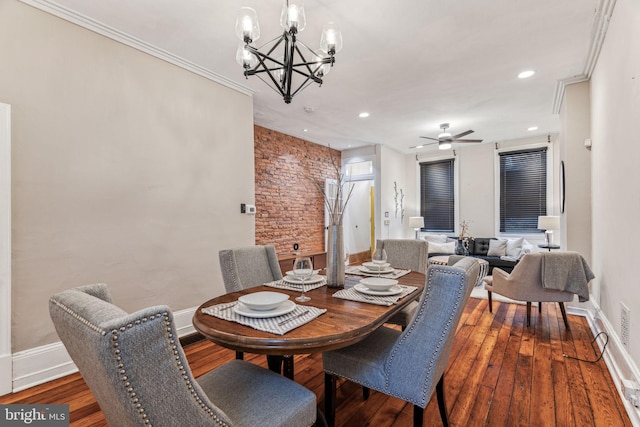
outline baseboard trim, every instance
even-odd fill
[[[640,409],[632,405],[629,401],[625,399],[621,384],[623,379],[631,380],[636,382],[640,382],[640,372],[629,354],[624,348],[616,331],[608,320],[603,314],[598,304],[592,301],[591,302],[595,310],[584,310],[590,327],[594,336],[604,331],[608,336],[608,344],[603,354],[603,358],[625,408],[633,426],[640,426]],[[597,340],[598,346],[601,352],[603,348],[603,340]]]
[[[13,370],[13,380],[6,383],[12,384],[12,389],[6,392],[16,392],[77,372],[77,368],[71,359],[62,343],[58,342],[16,353],[12,356]],[[197,307],[193,307],[173,313],[177,332],[179,337],[189,337],[197,334],[191,320]]]

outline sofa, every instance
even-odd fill
[[[507,272],[511,272],[522,256],[526,253],[534,252],[535,250],[531,244],[522,238],[500,239],[492,237],[488,238],[473,238],[469,239],[467,244],[468,250],[468,256],[484,259],[489,263],[489,270],[488,275],[491,275],[494,267],[498,267]],[[454,254],[457,241],[456,237],[441,235],[425,235],[423,238],[429,242],[429,250],[428,257]]]

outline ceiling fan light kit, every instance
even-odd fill
[[[294,96],[313,82],[322,85],[324,76],[329,72],[335,62],[334,55],[342,49],[342,34],[332,22],[324,26],[320,41],[320,50],[314,51],[297,38],[297,34],[305,28],[306,20],[303,3],[298,0],[294,1],[284,0],[280,20],[281,27],[284,29],[283,34],[257,48],[251,45],[261,36],[256,10],[248,7],[241,8],[236,21],[235,31],[241,41],[236,54],[236,60],[244,69],[244,77],[256,76],[281,95],[288,105]],[[276,51],[280,47],[282,56],[277,56]]]
[[[452,148],[452,143],[479,143],[483,141],[479,139],[459,139],[474,132],[473,130],[468,130],[453,136],[446,130],[450,127],[449,123],[444,123],[439,126],[442,131],[437,138],[428,137],[424,136],[419,137],[422,138],[437,141],[432,143],[410,147],[411,148],[422,148],[427,145],[431,145],[437,143],[440,150],[444,150]]]

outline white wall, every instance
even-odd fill
[[[591,80],[592,191],[593,253],[592,265],[596,278],[592,293],[599,304],[603,315],[620,335],[621,302],[631,310],[628,354],[635,363],[635,374],[638,381],[638,367],[640,360],[640,279],[638,273],[638,256],[636,243],[640,238],[638,219],[640,208],[640,192],[637,187],[640,179],[640,74],[640,2],[633,0],[618,0],[609,27],[606,38]]]
[[[407,193],[407,178],[405,168],[405,156],[390,148],[385,146],[380,146],[381,155],[380,170],[380,206],[382,215],[376,222],[376,238],[379,239],[409,238],[414,235],[414,230],[408,227],[410,216],[414,216],[417,214],[407,210],[407,205],[409,197]],[[385,218],[384,213],[389,211],[389,217]],[[385,219],[388,219],[389,224],[385,226]]]
[[[469,233],[475,237],[495,237],[499,235],[498,201],[496,187],[496,161],[497,151],[494,144],[469,144],[455,149],[456,174],[455,178],[457,190],[456,234],[459,230],[459,224],[465,220],[469,222]],[[407,203],[419,211],[419,163],[451,157],[453,153],[449,151],[440,151],[436,149],[419,153],[417,161],[415,155],[405,156],[405,165],[407,180],[410,184],[410,198]],[[547,140],[547,135],[513,141],[500,142],[497,147],[501,150],[521,148],[534,145],[545,144]],[[542,233],[526,237],[533,243],[542,242],[544,238]],[[552,192],[557,191],[552,183]],[[553,150],[553,143],[548,149]],[[551,169],[549,173],[554,174]]]
[[[128,311],[157,304],[169,304],[174,311],[194,307],[224,291],[216,253],[221,248],[254,243],[255,227],[253,217],[239,214],[238,204],[254,201],[253,133],[252,98],[239,92],[14,0],[2,0],[0,7],[0,51],[3,55],[0,70],[0,102],[12,104],[13,251],[12,255],[13,353],[58,341],[48,314],[48,298],[57,291],[89,283],[108,282],[116,302]]]

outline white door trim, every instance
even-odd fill
[[[11,137],[11,105],[0,103],[0,395],[11,393],[13,385],[11,342]]]

